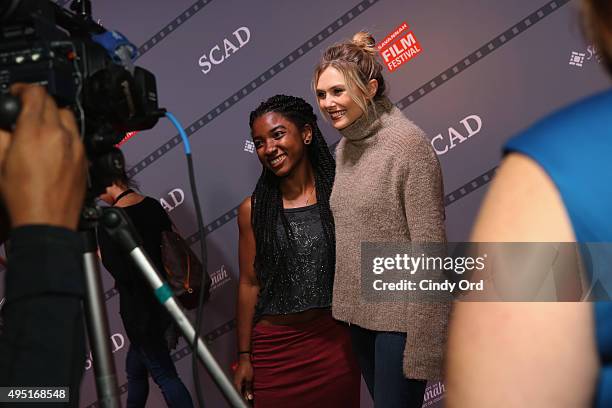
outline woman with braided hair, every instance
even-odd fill
[[[440,378],[450,304],[446,298],[435,302],[374,302],[364,299],[361,293],[361,242],[442,243],[446,241],[444,218],[442,175],[438,159],[423,131],[410,121],[388,100],[381,64],[376,58],[375,41],[369,33],[359,31],[352,40],[328,47],[315,70],[313,84],[320,109],[342,136],[336,151],[337,163],[335,181],[330,201],[335,221],[336,243],[336,265],[333,295],[333,318],[349,323],[353,345],[365,381],[377,407],[421,408],[426,381]]]
[[[332,319],[330,311],[335,260],[335,242],[334,223],[329,204],[335,170],[335,162],[319,129],[312,107],[301,98],[277,94],[267,100],[251,113],[249,123],[254,144],[263,169],[252,195],[243,201],[238,210],[240,275],[237,310],[237,329],[239,362],[234,379],[235,385],[248,401],[253,401],[256,407],[359,407],[360,372],[353,355],[347,326]]]

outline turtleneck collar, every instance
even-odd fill
[[[374,106],[369,105],[368,114],[365,113],[354,122],[340,131],[343,137],[351,141],[360,141],[371,137],[379,130],[382,125],[381,120],[381,116],[389,113],[394,106],[388,98],[386,97],[374,102]]]

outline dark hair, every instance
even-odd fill
[[[585,27],[587,34],[595,43],[601,55],[606,68],[611,75],[612,73],[612,3],[608,0],[583,0],[583,14]]]
[[[125,170],[125,157],[122,151],[116,148],[111,152],[109,154],[110,158],[103,157],[105,163],[111,162],[115,164],[115,166],[108,167],[108,165],[101,166],[95,169],[101,173],[103,173],[99,176],[103,177],[104,182],[109,184],[115,183],[123,187],[138,189],[138,183],[133,178],[128,176]]]
[[[255,120],[268,112],[277,112],[295,124],[298,129],[303,130],[307,124],[312,128],[312,140],[310,144],[306,145],[307,155],[314,172],[317,201],[325,239],[330,254],[329,265],[332,271],[335,267],[335,240],[334,223],[329,204],[329,200],[335,176],[335,162],[317,124],[317,118],[311,105],[302,98],[284,95],[276,95],[263,102],[250,114],[249,125],[251,129]],[[280,178],[264,166],[251,198],[252,210],[251,217],[256,243],[255,269],[259,278],[262,271],[267,267],[266,275],[270,272],[274,273],[278,268],[286,264],[284,254],[287,248],[281,248],[277,239],[277,220],[280,218],[288,238],[293,237],[283,210],[283,202],[280,187]]]
[[[133,189],[138,189],[139,185],[138,184],[134,179],[129,177],[126,172],[124,169],[123,171],[119,173],[114,175],[114,179],[111,181],[123,187],[125,187]]]

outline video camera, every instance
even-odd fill
[[[11,130],[19,113],[19,100],[8,93],[10,85],[17,82],[34,83],[44,86],[60,107],[69,107],[74,111],[91,165],[89,197],[97,197],[110,183],[110,176],[125,166],[114,146],[121,141],[126,132],[153,128],[165,111],[158,107],[156,84],[154,75],[145,69],[133,65],[132,60],[137,54],[137,48],[118,32],[107,30],[91,18],[91,0],[73,0],[70,6],[70,11],[48,0],[0,0],[0,128]]]

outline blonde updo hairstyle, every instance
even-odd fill
[[[343,76],[350,96],[353,100],[363,111],[367,115],[369,111],[368,107],[373,106],[374,102],[386,96],[386,85],[382,73],[383,67],[376,57],[377,52],[373,36],[369,32],[361,31],[354,35],[352,41],[332,45],[325,51],[321,61],[314,70],[313,87],[316,93],[317,84],[320,76],[327,68],[332,67],[339,71]],[[378,87],[374,96],[369,98],[368,84],[373,78],[377,81]]]

